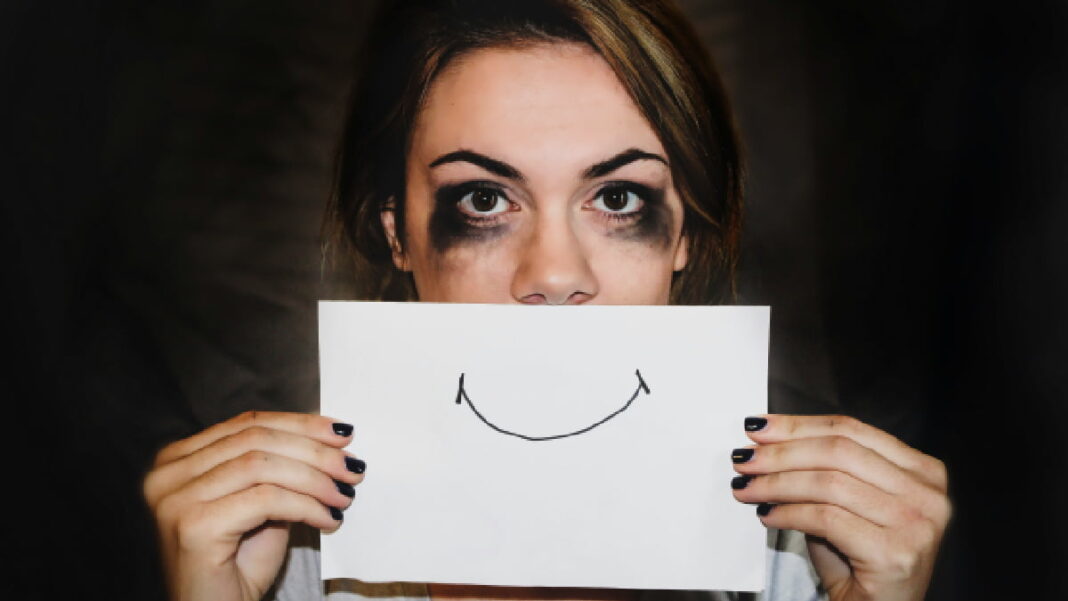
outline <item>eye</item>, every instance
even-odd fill
[[[644,203],[640,195],[634,191],[623,187],[610,187],[602,190],[593,200],[592,204],[593,208],[607,213],[622,214],[636,213],[642,209]]]
[[[500,214],[509,210],[510,204],[500,191],[489,188],[476,188],[463,195],[458,202],[458,206],[463,212],[481,217]]]

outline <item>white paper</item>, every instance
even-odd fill
[[[355,424],[354,443],[347,449],[368,462],[367,474],[340,530],[322,537],[322,578],[501,585],[756,591],[764,587],[766,533],[751,508],[732,499],[730,450],[747,443],[742,426],[745,416],[766,412],[769,307],[614,306],[548,307],[411,303],[320,302],[321,413]]]

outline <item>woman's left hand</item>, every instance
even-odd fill
[[[951,515],[945,466],[940,460],[917,451],[887,433],[849,417],[770,415],[746,420],[747,435],[758,444],[734,451],[732,458],[740,475],[732,482],[735,498],[745,503],[758,503],[758,514],[765,526],[806,532],[811,560],[832,601],[918,601],[924,598],[942,535]]]

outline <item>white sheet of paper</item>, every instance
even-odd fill
[[[766,535],[752,508],[732,499],[730,450],[748,443],[742,427],[744,416],[766,412],[769,307],[585,306],[566,307],[358,302],[320,302],[321,413],[355,424],[354,443],[347,449],[368,462],[367,474],[340,530],[322,537],[322,578],[501,585],[756,591],[764,587]]]

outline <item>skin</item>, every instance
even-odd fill
[[[335,481],[356,485],[364,478],[347,470],[343,448],[352,438],[334,434],[330,418],[303,414],[260,412],[248,412],[161,449],[143,485],[143,494],[157,522],[167,583],[172,600],[234,600],[261,599],[275,579],[284,559],[290,522],[301,522],[330,533],[341,525],[330,514],[328,507],[347,508],[352,500],[338,491]]]
[[[660,141],[602,59],[582,45],[556,44],[476,51],[458,59],[433,83],[415,130],[407,164],[406,223],[396,224],[392,210],[382,214],[397,267],[411,271],[421,300],[445,302],[667,304],[672,274],[686,265],[681,206]],[[261,598],[277,576],[286,550],[289,522],[303,522],[329,533],[340,526],[327,507],[347,508],[351,501],[335,483],[358,485],[364,476],[347,471],[344,448],[352,439],[333,433],[331,418],[291,413],[247,413],[163,448],[144,484],[144,494],[157,520],[172,599],[252,600]],[[775,504],[760,520],[769,527],[799,530],[809,535],[809,550],[815,568],[833,600],[922,600],[949,512],[944,465],[877,429],[847,417],[770,415],[764,429],[748,433],[752,458],[734,465],[746,486],[732,486],[739,502]],[[617,599],[634,597],[632,591],[433,585],[429,588],[435,599]]]

